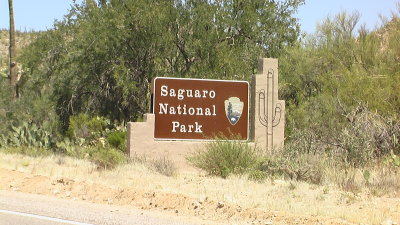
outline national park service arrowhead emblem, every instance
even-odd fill
[[[235,125],[239,120],[242,114],[243,110],[244,103],[237,97],[231,97],[228,99],[224,101],[226,115],[229,121],[232,125]]]

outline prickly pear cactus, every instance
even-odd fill
[[[51,134],[43,129],[39,127],[35,124],[30,124],[24,121],[20,126],[16,127],[15,126],[11,127],[11,131],[8,136],[3,136],[5,135],[0,136],[0,146],[8,146],[17,147],[24,146],[42,148],[50,148],[52,144]]]

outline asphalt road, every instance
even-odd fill
[[[104,225],[166,225],[189,225],[202,224],[197,222],[189,222],[179,221],[185,219],[164,215],[157,212],[140,210],[129,207],[116,206],[90,203],[79,201],[58,199],[51,197],[16,192],[4,191],[0,190],[0,225],[63,225],[68,224],[85,225],[89,224]]]

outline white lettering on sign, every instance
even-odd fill
[[[189,107],[188,108],[186,104],[182,105],[179,105],[175,107],[173,106],[169,106],[169,104],[167,103],[159,103],[159,107],[160,109],[159,114],[182,115],[203,116],[216,116],[216,105],[212,105],[212,107],[211,108],[207,107],[204,108],[200,107]]]
[[[170,130],[174,133],[178,132],[183,133],[193,133],[191,132],[199,133],[203,133],[202,129],[202,125],[201,125],[197,122],[194,123],[196,124],[183,125],[185,124],[180,124],[180,122],[176,121],[172,121],[172,130]]]
[[[195,79],[171,78],[155,78],[153,82],[153,112],[155,115],[155,120],[154,139],[167,139],[178,140],[185,139],[192,140],[212,138],[215,134],[221,133],[227,136],[239,134],[244,140],[247,136],[248,132],[248,82],[242,81],[209,80]]]
[[[172,88],[170,90],[167,85],[162,85],[161,88],[161,96],[166,97],[175,97],[179,100],[182,100],[186,98],[210,98],[214,99],[216,96],[216,94],[214,90],[200,90],[184,89],[180,89],[176,90]]]

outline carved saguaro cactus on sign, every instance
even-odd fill
[[[271,152],[282,147],[284,143],[284,116],[285,102],[281,100],[278,100],[278,61],[275,59],[262,59],[259,63],[259,74],[253,76],[252,89],[252,105],[253,112],[252,114],[251,135],[259,147],[263,148],[270,152]]]

